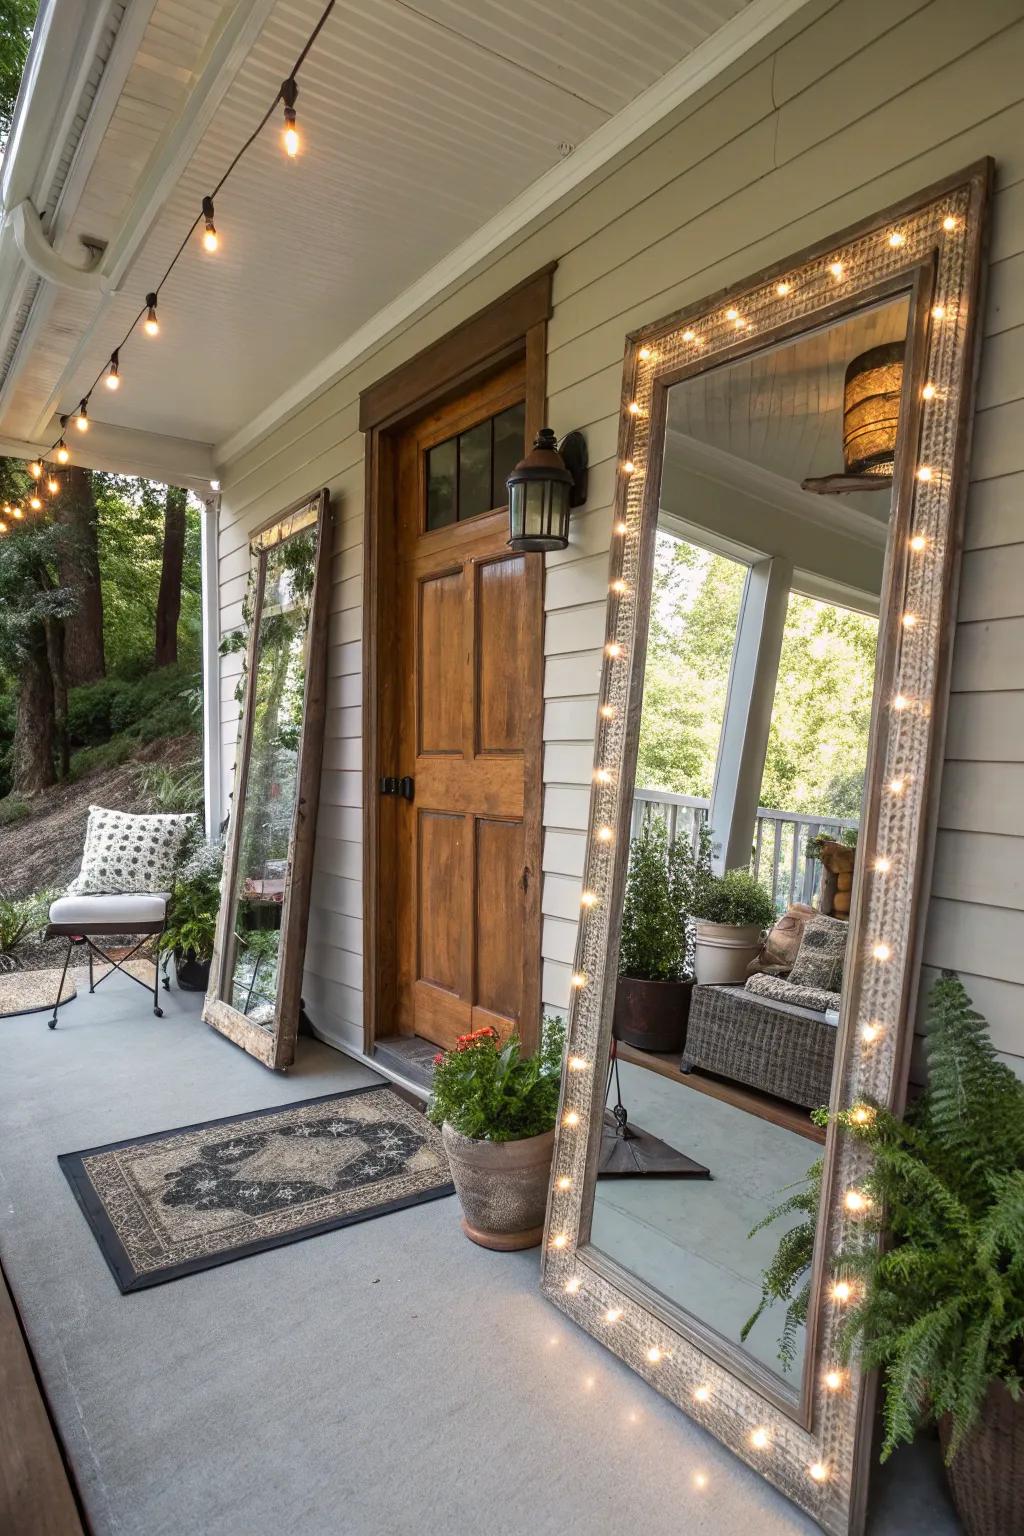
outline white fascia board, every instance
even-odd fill
[[[530,225],[713,80],[802,7],[807,0],[753,0],[673,68],[584,140],[573,154],[540,177],[483,226],[381,310],[291,386],[279,393],[271,405],[215,447],[217,465],[225,466],[343,375],[352,365],[383,342]]]
[[[216,476],[211,444],[94,421],[85,435],[69,430],[66,436],[73,462],[88,468],[117,474],[143,477],[157,482],[186,486],[205,498],[209,496],[211,479]],[[38,442],[0,437],[0,455],[27,460],[46,453],[60,435],[60,422],[54,419],[44,439]]]

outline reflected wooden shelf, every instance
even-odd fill
[[[759,1092],[754,1089],[695,1071],[683,1074],[675,1056],[643,1051],[619,1042],[617,1048],[619,1060],[647,1069],[693,1090],[734,1106],[822,1145],[825,1141],[825,1131],[811,1122],[808,1112],[787,1102]]]

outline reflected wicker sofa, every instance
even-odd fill
[[[732,1080],[810,1109],[829,1103],[837,1029],[821,1012],[755,995],[740,985],[698,985],[693,988],[686,1040],[681,1061],[682,1071],[701,1070]]]

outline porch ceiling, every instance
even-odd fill
[[[452,253],[471,250],[490,222],[564,163],[568,172],[597,133],[628,118],[616,148],[651,123],[636,113],[637,102],[703,47],[710,76],[798,6],[801,0],[570,0],[555,8],[535,0],[339,0],[301,72],[298,111],[304,149],[296,163],[281,154],[276,117],[245,158],[217,201],[218,254],[189,249],[161,294],[161,336],[126,348],[117,398],[94,395],[90,413],[98,423],[237,450],[251,423],[273,410],[283,391],[324,384],[324,359],[446,260],[436,287],[460,277]],[[8,353],[0,390],[0,438],[45,447],[59,412],[73,409],[125,331],[212,186],[267,106],[322,9],[322,0],[140,0],[128,8],[86,0],[50,0],[43,15],[102,10],[122,37],[104,66],[74,163],[60,219],[43,218],[43,230],[74,265],[84,265],[83,235],[107,243],[101,265],[119,289],[111,295],[27,282],[7,307]],[[33,207],[44,209],[46,188],[33,187]],[[497,248],[497,234],[476,255]],[[108,120],[95,131],[100,106]]]

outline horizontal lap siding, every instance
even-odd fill
[[[244,577],[245,531],[303,491],[328,483],[338,509],[330,657],[331,690],[306,987],[308,1008],[323,1033],[358,1044],[361,1024],[360,824],[362,441],[357,429],[358,392],[549,260],[557,260],[548,359],[549,420],[559,434],[578,426],[586,431],[592,466],[588,505],[574,517],[572,546],[547,560],[544,708],[543,997],[549,1009],[566,1006],[584,854],[604,615],[624,334],[791,252],[987,153],[998,160],[992,253],[945,777],[925,953],[927,982],[943,965],[959,968],[1007,1057],[1023,1057],[1024,938],[1024,639],[1024,23],[1021,0],[990,0],[970,8],[957,0],[821,0],[791,19],[772,46],[759,48],[510,250],[260,442],[224,473],[221,549],[225,629],[236,623]],[[225,732],[234,738],[234,657],[224,663]]]

